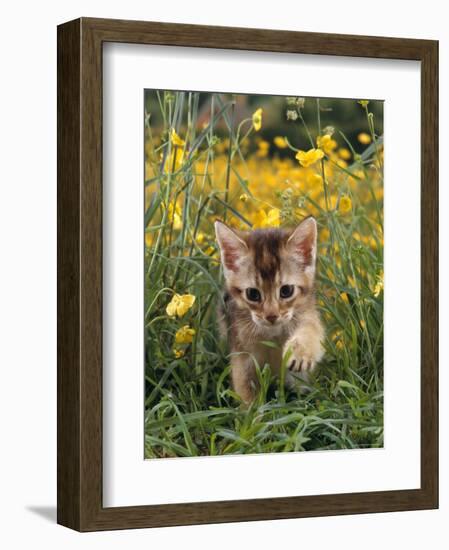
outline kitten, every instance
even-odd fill
[[[295,230],[279,229],[261,229],[245,232],[234,230],[218,220],[215,224],[216,236],[220,249],[225,281],[225,306],[220,324],[226,324],[225,328],[231,351],[231,372],[233,388],[246,405],[254,399],[258,388],[254,358],[262,368],[267,362],[275,374],[279,373],[283,355],[290,349],[291,353],[287,366],[286,383],[291,386],[295,378],[290,371],[299,373],[305,380],[323,355],[322,343],[324,332],[315,304],[314,289],[317,240],[317,225],[314,218],[308,217]],[[278,345],[276,349],[265,345],[262,341],[272,341]]]

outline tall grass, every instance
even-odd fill
[[[313,116],[306,120],[303,99],[290,97],[284,107],[290,114],[289,140],[279,135],[273,143],[261,138],[265,116],[280,104],[266,100],[260,131],[251,111],[240,117],[235,96],[208,93],[205,100],[198,93],[157,91],[150,93],[145,121],[146,174],[145,251],[145,454],[147,458],[375,447],[383,446],[383,218],[382,139],[376,134],[376,122],[368,102],[354,103],[364,116],[362,143],[351,144],[345,133],[323,126],[323,119],[333,115],[313,98]],[[295,224],[306,215],[314,214],[320,227],[317,291],[318,304],[326,327],[326,354],[305,395],[283,389],[266,364],[257,369],[261,389],[255,402],[245,411],[230,386],[228,348],[218,337],[216,308],[221,297],[222,275],[213,230],[214,219],[222,219],[236,227],[245,228]],[[332,141],[320,142],[326,156],[305,168],[295,158],[296,151],[317,148],[317,137],[329,136]],[[180,317],[167,315],[166,307],[174,295],[195,295],[195,303]],[[176,343],[176,333],[186,325],[192,330],[188,339]]]

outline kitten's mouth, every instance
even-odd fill
[[[272,322],[270,321],[262,320],[261,325],[265,328],[276,328],[280,326],[281,324],[281,322],[280,321],[276,321]]]
[[[254,323],[258,326],[262,328],[271,329],[273,329],[281,327],[288,318],[286,317],[279,317],[274,321],[270,321],[256,315],[252,314],[252,319]]]

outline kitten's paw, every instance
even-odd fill
[[[288,369],[294,372],[309,372],[313,370],[316,364],[314,357],[309,353],[307,349],[297,347],[299,348],[292,355],[289,359],[287,366]]]
[[[306,341],[301,338],[293,337],[286,343],[284,350],[284,354],[289,354],[287,365],[288,369],[294,372],[310,373],[315,368],[316,364],[321,358],[323,354],[321,343],[313,340]]]

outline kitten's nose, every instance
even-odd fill
[[[267,317],[266,315],[266,320],[272,324],[273,324],[277,321],[278,317],[277,315],[268,315]]]

